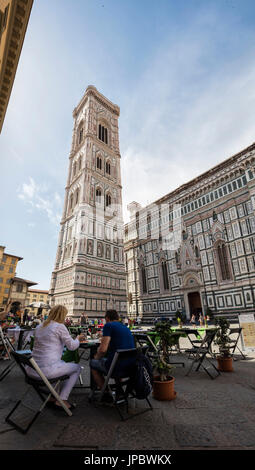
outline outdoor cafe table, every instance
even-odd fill
[[[80,343],[79,349],[83,350],[82,351],[80,358],[81,359],[85,351],[88,350],[90,351],[89,359],[92,359],[94,356],[100,343],[100,340],[98,339],[88,339],[85,341]],[[89,387],[92,391],[95,387],[95,382],[94,382],[91,370],[90,368],[90,383],[88,389]]]
[[[197,327],[191,326],[185,326],[183,327],[171,327],[172,330],[175,331],[183,333],[184,337],[186,334],[186,336],[190,333],[195,333],[196,335],[201,337],[202,334],[209,330],[214,330],[218,328],[215,326],[206,326],[208,327],[202,326],[195,326]]]
[[[140,337],[141,339],[144,338],[148,340],[151,344],[155,351],[157,350],[157,345],[160,341],[160,337],[157,331],[151,330],[131,330],[134,337],[138,339]],[[179,331],[172,331],[172,335],[171,336],[173,339],[173,343],[176,344],[181,334]]]
[[[214,326],[210,326],[204,327],[200,326],[194,327],[193,326],[187,327],[181,327],[177,326],[175,327],[171,327],[171,329],[173,333],[173,340],[175,339],[174,336],[176,336],[176,339],[181,337],[185,337],[188,338],[192,345],[192,342],[189,336],[194,333],[198,339],[202,339],[202,336],[207,330],[218,329]],[[133,329],[131,330],[134,336],[142,336],[147,337],[149,338],[151,343],[153,343],[155,347],[158,343],[160,339],[159,335],[155,330],[151,329]]]
[[[194,346],[193,342],[190,336],[194,333],[197,338],[197,339],[202,341],[204,332],[205,333],[209,330],[216,330],[219,328],[215,326],[206,326],[208,327],[199,326],[193,327],[195,326],[191,326],[189,327],[172,327],[173,331],[180,333],[180,337],[184,337],[188,338],[193,348]]]

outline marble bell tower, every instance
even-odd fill
[[[69,315],[79,317],[84,311],[90,317],[103,316],[107,308],[114,308],[121,314],[126,315],[126,278],[124,262],[123,237],[122,196],[118,124],[119,107],[106,98],[93,86],[89,86],[80,102],[73,112],[74,123],[63,214],[61,222],[55,266],[52,275],[50,292],[51,298],[51,305],[63,304],[67,307]]]

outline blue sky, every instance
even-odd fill
[[[19,263],[17,274],[38,283],[38,287],[48,289],[55,258],[59,225],[63,204],[73,123],[72,112],[89,84],[93,84],[106,96],[120,107],[120,144],[122,159],[122,175],[124,214],[127,221],[126,204],[135,200],[143,205],[151,202],[254,142],[255,138],[255,2],[247,0],[74,0],[35,0],[0,141],[0,203],[1,219],[0,244],[6,245],[6,251],[22,256],[24,260]]]

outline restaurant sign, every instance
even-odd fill
[[[242,344],[243,350],[248,351],[254,351],[255,349],[255,323],[254,314],[243,314],[239,315],[239,323],[241,328],[242,326]]]

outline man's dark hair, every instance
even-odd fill
[[[111,309],[113,310],[107,310],[105,316],[105,318],[107,318],[111,321],[117,321],[119,320],[119,316],[117,312],[118,311]]]

